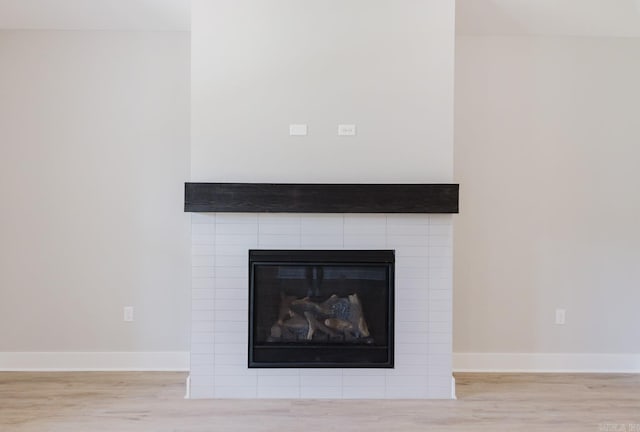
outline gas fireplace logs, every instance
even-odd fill
[[[348,342],[369,344],[373,343],[363,312],[361,304],[357,294],[352,294],[345,297],[339,297],[334,294],[322,302],[314,301],[309,297],[298,298],[281,293],[281,300],[279,310],[278,319],[271,328],[269,342],[302,342],[306,341],[327,342]]]

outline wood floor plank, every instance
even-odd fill
[[[456,374],[458,401],[402,401],[228,400],[183,400],[185,373],[9,373],[0,373],[0,432],[154,431],[164,432],[247,431],[366,432],[461,431],[497,431],[516,430],[539,431],[611,431],[640,432],[640,375],[545,374]]]

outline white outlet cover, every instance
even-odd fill
[[[290,124],[289,127],[289,135],[292,136],[306,136],[308,132],[308,129],[306,124]]]
[[[356,125],[354,124],[341,124],[339,125],[338,126],[338,136],[355,136],[356,134]]]

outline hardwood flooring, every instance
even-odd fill
[[[328,432],[383,431],[401,432],[422,431],[505,431],[509,430],[546,431],[640,432],[640,375],[540,374],[456,374],[458,401],[368,401],[260,400],[183,400],[185,373],[0,373],[0,432],[77,432],[126,431],[183,432],[228,431]]]

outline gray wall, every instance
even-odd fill
[[[330,0],[301,2],[297,0],[225,0],[219,1],[193,0],[192,8],[192,180],[197,181],[370,182],[446,182],[451,180],[453,154],[454,2],[447,0]],[[337,137],[337,126],[342,123],[357,124],[357,137]],[[297,123],[308,123],[309,136],[290,138],[288,126]]]
[[[455,224],[454,352],[467,353],[639,353],[640,255],[640,195],[637,190],[640,183],[640,123],[637,116],[640,111],[640,40],[612,38],[529,37],[458,37],[456,59],[456,101],[455,177],[462,185],[462,210]],[[554,325],[555,308],[566,308],[566,326]]]
[[[3,205],[0,217],[0,351],[185,351],[188,347],[189,261],[189,216],[182,213],[182,184],[189,176],[189,33],[42,31],[1,31],[0,36],[0,195]],[[123,305],[135,306],[136,320],[132,323],[123,323]]]

